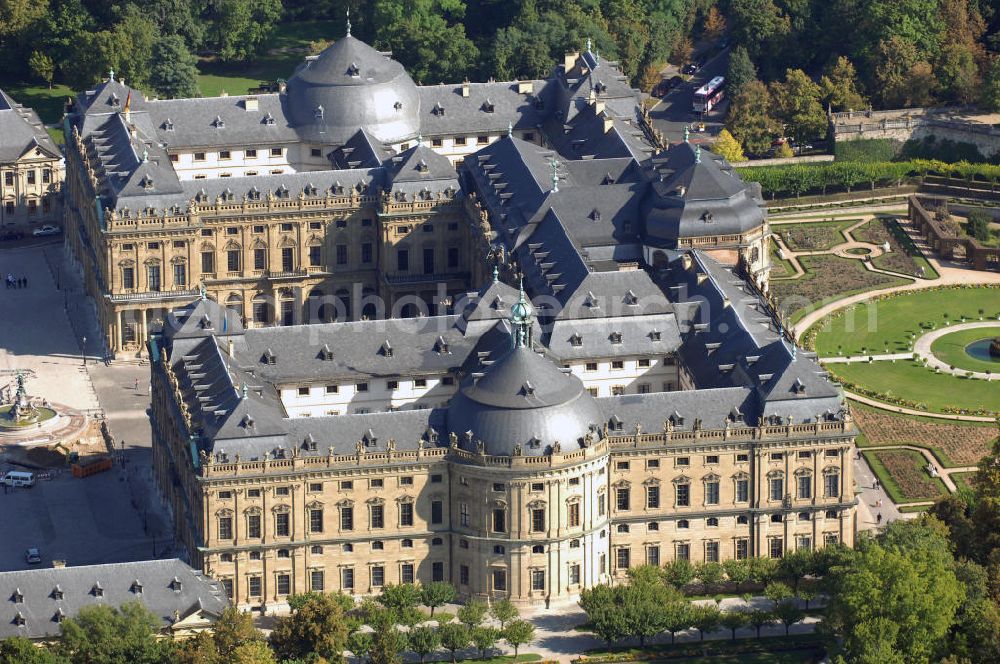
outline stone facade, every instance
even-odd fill
[[[62,157],[58,148],[49,136],[36,113],[32,109],[21,106],[0,89],[0,232],[29,232],[43,225],[59,225],[62,219],[62,201],[61,186],[64,171]]]

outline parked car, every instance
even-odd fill
[[[24,555],[25,561],[29,564],[40,564],[42,561],[40,550],[36,547],[31,547],[26,550]]]
[[[15,240],[23,238],[24,236],[23,232],[19,231],[12,230],[8,230],[0,233],[0,241],[11,240]]]
[[[48,236],[57,235],[62,232],[60,228],[55,226],[49,225],[45,225],[38,228],[33,231],[33,235],[36,237]]]
[[[684,79],[679,76],[674,76],[668,79],[665,78],[660,80],[658,84],[654,87],[651,93],[651,96],[656,97],[663,97],[679,85],[684,84]]]
[[[697,72],[699,68],[698,64],[693,63],[689,63],[684,65],[682,69],[682,73],[687,75],[691,75]]]

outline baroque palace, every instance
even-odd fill
[[[465,596],[495,596],[532,604],[573,599],[583,588],[622,577],[630,566],[674,560],[717,561],[855,541],[855,509],[851,456],[855,428],[841,396],[812,356],[787,339],[767,301],[769,229],[757,186],[744,184],[726,162],[686,142],[659,151],[645,132],[637,94],[615,67],[588,50],[568,55],[547,80],[416,86],[398,63],[348,35],[318,56],[307,59],[276,95],[152,101],[113,78],[79,97],[68,120],[68,237],[98,305],[112,351],[150,353],[155,474],[188,557],[242,605],[282,605],[290,593],[321,589],[368,595],[391,583],[449,581]]]

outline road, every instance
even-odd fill
[[[663,133],[669,142],[674,143],[683,140],[685,127],[699,120],[699,116],[692,111],[692,107],[694,92],[705,83],[715,76],[725,75],[728,64],[729,49],[726,49],[710,60],[686,83],[672,90],[660,100],[658,104],[650,110],[650,116],[654,127]],[[729,101],[725,101],[704,117],[706,133],[691,133],[691,142],[708,142],[721,131]]]

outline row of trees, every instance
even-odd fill
[[[991,105],[999,104],[1000,68],[996,54],[1000,46],[1000,21],[995,4],[986,0],[728,0],[728,14],[736,42],[745,48],[765,81],[777,80],[788,68],[803,69],[815,78],[845,56],[858,67],[860,88],[868,92],[874,105],[889,108],[924,105],[935,102],[968,103],[982,100]]]
[[[503,79],[546,76],[565,51],[580,48],[589,39],[604,57],[618,59],[624,72],[637,84],[645,70],[655,74],[669,56],[682,61],[691,55],[693,37],[719,35],[725,24],[714,0],[318,0],[45,0],[5,0],[0,3],[0,62],[6,74],[4,83],[32,78],[65,83],[76,89],[87,88],[112,68],[136,85],[165,95],[192,94],[193,54],[211,55],[225,62],[245,61],[261,54],[280,20],[314,21],[327,18],[343,24],[349,9],[354,34],[382,49],[391,50],[417,80],[426,83],[498,77]],[[345,26],[327,37],[339,38]]]
[[[126,604],[119,609],[103,606],[87,607],[62,623],[62,637],[49,647],[40,647],[21,637],[0,640],[0,664],[278,664],[318,664],[344,662],[344,650],[371,664],[401,664],[403,652],[411,652],[423,661],[430,655],[446,649],[454,663],[458,654],[473,646],[484,658],[503,641],[517,653],[521,647],[533,641],[535,626],[520,618],[518,609],[508,600],[499,600],[488,607],[483,601],[471,601],[462,606],[456,616],[443,613],[433,616],[437,608],[456,600],[455,588],[448,583],[433,583],[426,586],[407,584],[385,586],[381,595],[357,606],[349,595],[312,592],[289,597],[290,614],[278,618],[268,639],[254,625],[251,615],[232,608],[226,609],[211,632],[200,632],[188,641],[176,642],[158,638],[159,620],[139,603]],[[417,609],[422,605],[430,608],[430,616]]]

